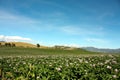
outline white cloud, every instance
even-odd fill
[[[102,39],[96,38],[87,38],[86,41],[96,43],[107,43],[107,41]]]
[[[105,28],[98,26],[94,26],[94,27],[91,25],[82,25],[80,26],[65,26],[61,28],[61,32],[62,31],[68,34],[77,35],[103,35],[104,33],[103,29]]]
[[[20,36],[8,36],[0,35],[0,41],[12,42],[23,41],[31,41],[33,40],[29,38],[25,38]]]
[[[61,31],[62,31],[69,34],[80,34],[82,32],[78,32],[81,30],[77,27],[67,26],[63,27],[62,26]]]
[[[4,41],[5,36],[4,35],[0,35],[0,40],[3,41]]]
[[[41,21],[38,21],[31,18],[20,15],[17,15],[6,11],[0,10],[0,22],[14,24],[24,24],[37,23],[41,23]]]

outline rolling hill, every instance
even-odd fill
[[[120,49],[103,49],[92,47],[82,47],[82,49],[84,49],[88,51],[98,52],[111,53],[120,53]]]
[[[36,48],[38,47],[34,44],[23,42],[8,42],[0,41],[1,45],[5,45],[5,43],[8,43],[15,44],[16,47],[25,47],[26,48],[27,47],[32,48]],[[40,46],[40,48],[48,48],[45,46]]]

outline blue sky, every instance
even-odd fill
[[[61,45],[81,47],[87,46],[91,46],[101,48],[120,48],[119,42],[120,40],[120,12],[120,1],[118,0],[0,0],[0,40],[11,41],[22,41],[34,43],[34,44],[39,43],[42,45],[52,46],[55,45]]]

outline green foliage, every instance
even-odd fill
[[[34,56],[45,55],[49,56],[47,55],[55,55],[59,56],[58,55],[65,56],[69,56],[72,55],[70,56],[75,55],[97,55],[100,53],[90,52],[82,49],[68,50],[54,49],[49,49],[35,48],[30,48],[16,47],[0,47],[0,56]]]
[[[37,44],[38,49],[40,46],[40,44]]]
[[[1,57],[0,60],[0,67],[1,75],[0,73],[1,79],[6,80],[120,80],[120,56],[118,55],[110,55],[106,56],[102,55],[103,56],[80,57],[76,56],[72,57],[64,57],[56,56],[58,57],[52,56],[39,56],[33,57],[29,56],[19,57]]]
[[[0,46],[3,47],[15,47],[17,46],[13,43],[0,43]]]
[[[99,53],[91,52],[81,49],[68,50],[56,49],[50,49],[32,48],[13,47],[0,47],[0,80],[120,80],[120,55],[113,55],[109,54],[105,56],[105,55]],[[95,56],[96,55],[98,56]]]

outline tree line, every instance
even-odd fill
[[[3,43],[5,44],[0,43],[0,46],[11,47],[15,47],[17,46],[13,43]]]
[[[15,47],[17,46],[13,43],[0,43],[0,47]],[[39,49],[41,46],[40,44],[36,44],[36,45]]]

